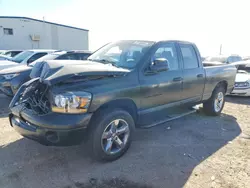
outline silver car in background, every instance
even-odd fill
[[[238,66],[238,68],[235,81],[234,89],[231,93],[231,95],[248,96],[250,96],[250,61],[244,61],[246,62],[240,65],[236,65]]]

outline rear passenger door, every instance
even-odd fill
[[[201,100],[204,88],[205,80],[205,73],[199,58],[197,58],[201,55],[196,53],[198,53],[196,49],[192,44],[186,43],[179,43],[180,51],[182,57],[183,67],[183,84],[182,88],[183,88],[182,96],[182,100],[184,100],[184,102],[197,102]]]

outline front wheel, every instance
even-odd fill
[[[225,89],[222,87],[217,87],[213,92],[213,93],[210,99],[207,101],[203,103],[203,108],[206,114],[214,116],[216,116],[220,115],[225,103]]]
[[[108,111],[103,111],[96,116],[95,120],[92,125],[89,140],[90,148],[94,157],[98,160],[112,161],[117,159],[123,155],[128,149],[130,145],[133,132],[135,126],[134,121],[132,117],[129,113],[125,111],[120,109]]]

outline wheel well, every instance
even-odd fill
[[[228,84],[227,81],[221,81],[216,85],[215,89],[219,87],[223,87],[225,90],[225,94],[227,91]]]
[[[106,109],[113,109],[117,108],[122,109],[126,111],[133,117],[135,123],[137,120],[138,116],[137,111],[137,107],[133,100],[129,99],[116,99],[118,100],[114,100],[104,104],[97,109],[95,113],[96,114],[97,114],[101,111],[105,110]]]

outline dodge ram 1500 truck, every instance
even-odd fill
[[[125,153],[129,147],[136,127],[149,127],[173,119],[183,113],[194,105],[203,103],[204,111],[209,115],[219,115],[223,108],[226,94],[232,91],[236,74],[236,67],[231,65],[213,66],[203,67],[200,54],[195,44],[181,41],[159,41],[161,42],[129,40],[110,43],[92,54],[85,63],[71,63],[65,66],[55,60],[44,62],[40,69],[31,74],[39,76],[23,84],[17,92],[10,104],[11,113],[9,117],[11,125],[23,136],[39,142],[45,145],[51,145],[62,146],[79,144],[85,140],[88,144],[91,152],[96,159],[111,161],[117,159]]]

